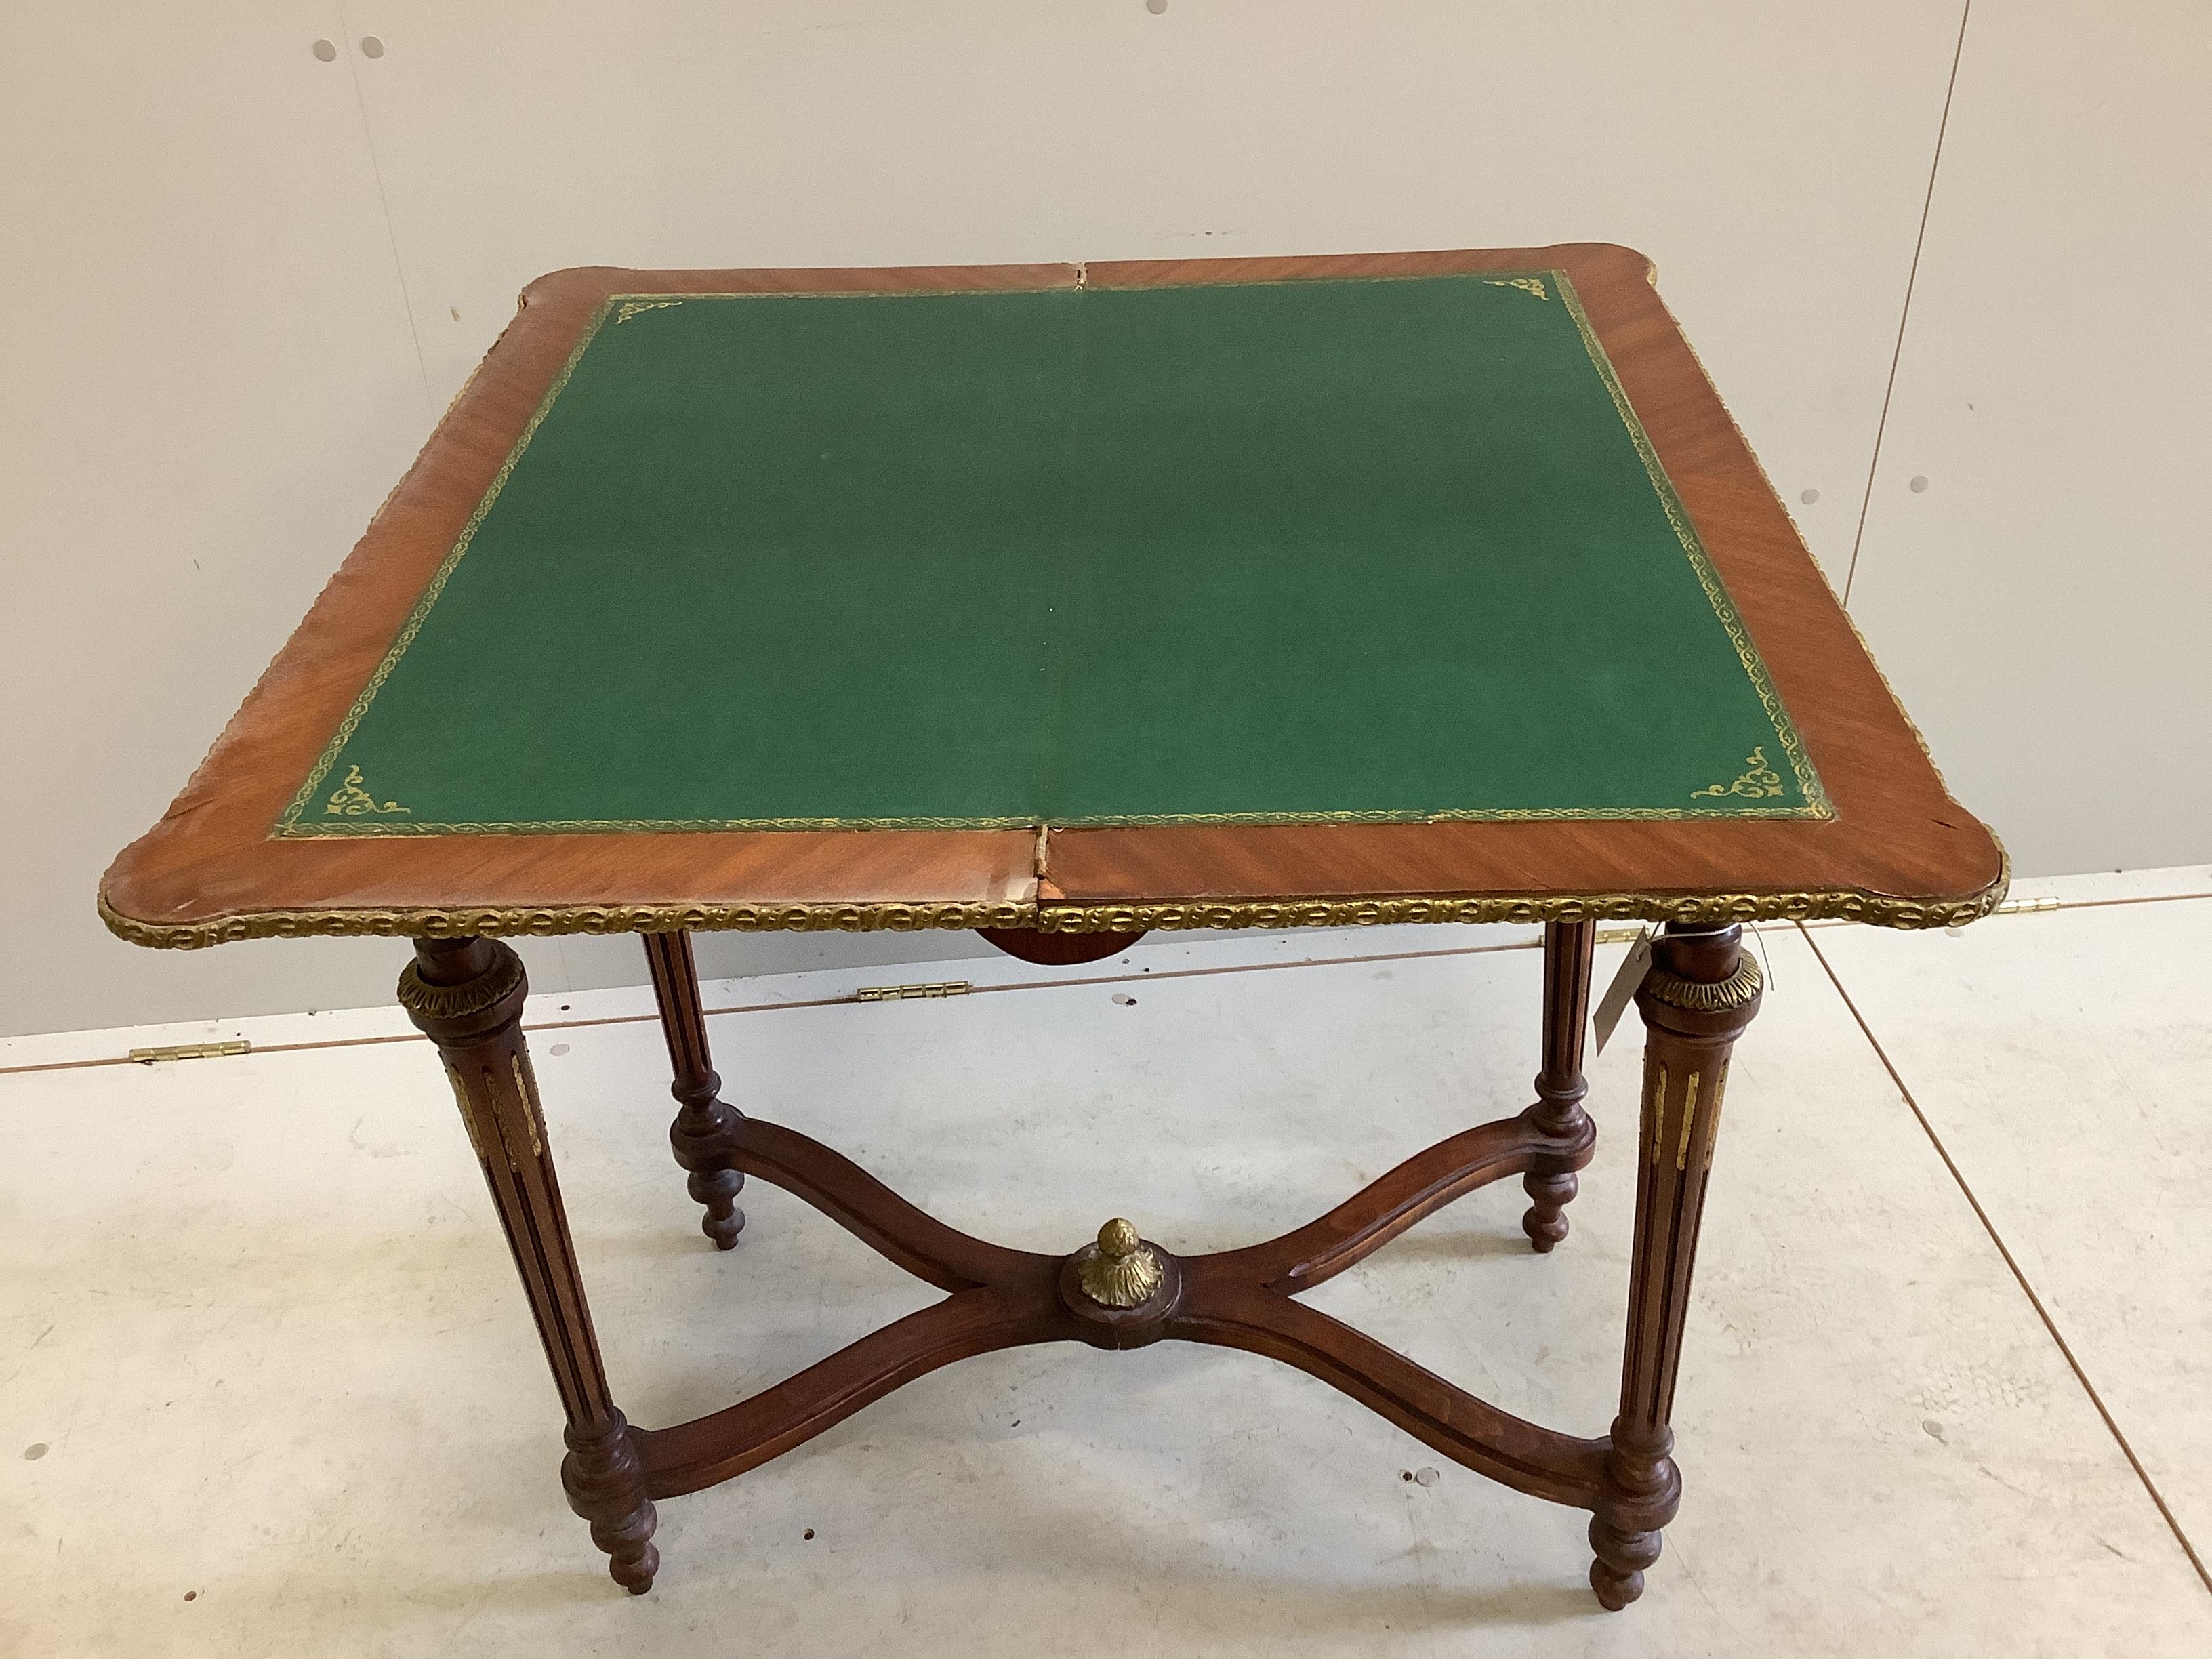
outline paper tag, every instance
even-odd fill
[[[1650,966],[1653,951],[1654,931],[1647,927],[1632,945],[1598,1005],[1594,1021],[1595,1048],[1601,1055]]]

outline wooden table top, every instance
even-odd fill
[[[1939,926],[1985,912],[2003,890],[2002,852],[1944,787],[1632,251],[1581,245],[1466,252],[963,269],[684,272],[576,270],[544,278],[178,801],[103,882],[102,915],[134,943],[178,947],[284,933],[489,933],[739,927],[1281,926],[1368,921],[1803,915]]]

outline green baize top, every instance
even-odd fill
[[[906,295],[617,296],[602,311],[383,663],[274,830],[287,835],[1827,815],[1826,799],[1791,724],[1563,276],[1536,271],[1395,279]]]

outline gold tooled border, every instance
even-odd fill
[[[311,801],[382,687],[415,639],[530,443],[613,308],[614,296],[598,306],[580,338],[471,514],[456,541],[439,565],[397,636],[343,717],[330,741],[270,831],[270,838],[319,838],[320,830],[300,830],[299,817]]]
[[[1330,897],[1224,902],[1197,900],[1143,904],[1002,903],[691,904],[424,908],[270,910],[183,925],[149,924],[121,915],[100,894],[100,916],[112,933],[131,944],[156,949],[198,949],[248,939],[321,936],[456,937],[672,932],[896,931],[1025,928],[1066,933],[1201,928],[1278,930],[1403,924],[1632,921],[1696,922],[1843,920],[1909,930],[1960,926],[1990,914],[2008,890],[2012,866],[2000,843],[2001,872],[1989,889],[1960,900],[1913,900],[1856,890],[1691,895],[1628,892],[1595,895]]]
[[[442,823],[381,817],[325,823],[278,835],[276,838],[298,840],[441,836],[896,830],[988,830],[1041,828],[1035,816],[961,817],[571,820]],[[1801,808],[1530,808],[1285,811],[1081,817],[1050,819],[1051,830],[1140,827],[1466,823],[1812,819],[1833,816]]]
[[[1550,271],[1593,364],[1613,404],[1672,527],[1709,602],[1735,648],[1790,764],[1806,806],[1792,815],[1827,819],[1835,813],[1793,722],[1773,685],[1763,659],[1729,597],[1692,521],[1584,313],[1577,291],[1564,270]]]
[[[1493,287],[1516,276],[1550,278],[1646,472],[1653,490],[1790,764],[1803,804],[1787,807],[1472,808],[1342,811],[1297,810],[1243,812],[1091,816],[1053,821],[1068,827],[1480,822],[1663,821],[1704,819],[1832,819],[1833,809],[1754,643],[1751,641],[1563,269],[1442,273],[1361,278],[1291,278],[1212,286],[1275,287],[1316,281],[1418,282],[1464,276]],[[413,641],[537,432],[610,316],[624,322],[643,307],[638,302],[820,297],[916,297],[902,292],[879,295],[778,292],[615,294],[603,300],[403,626],[269,835],[272,840],[456,835],[594,834],[902,829],[981,830],[1028,827],[1033,817],[785,817],[737,819],[575,819],[523,822],[300,821],[376,696]],[[1051,290],[928,290],[927,294],[1060,292]]]

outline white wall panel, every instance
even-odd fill
[[[2212,849],[2212,696],[2204,640],[2212,599],[2212,312],[2204,300],[2212,244],[2212,10],[2191,0],[2114,5],[2083,0],[1975,0],[1850,606],[1963,801],[1994,824],[2025,873],[2202,863]]]

